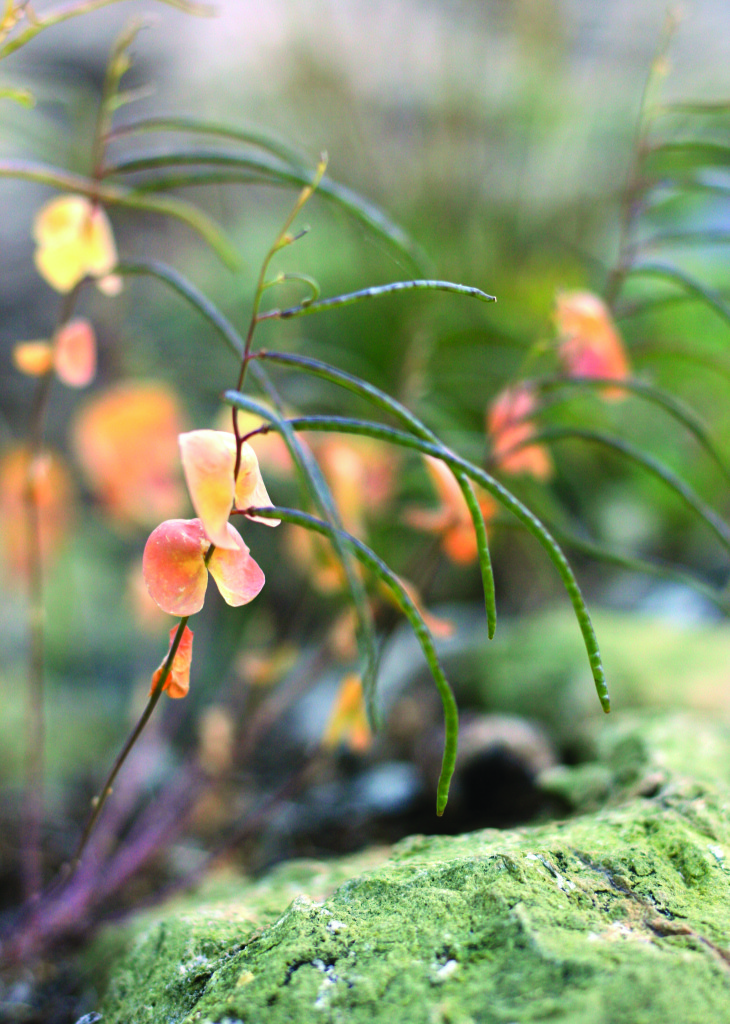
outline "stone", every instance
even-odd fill
[[[730,1019],[730,726],[688,714],[656,713],[606,720],[594,734],[594,762],[563,769],[559,782],[545,778],[578,812],[570,818],[506,831],[487,830],[453,837],[412,836],[387,851],[373,851],[327,864],[285,864],[258,882],[212,879],[205,891],[133,923],[128,950],[116,959],[102,1007],[104,1024],[293,1024],[316,1021],[379,1024],[519,1024],[549,1020],[558,1024],[699,1024]]]

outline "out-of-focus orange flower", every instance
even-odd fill
[[[161,523],[149,537],[143,553],[143,573],[150,595],[161,609],[171,615],[188,616],[197,613],[203,606],[210,571],[224,600],[231,606],[237,607],[248,603],[258,595],[265,581],[263,572],[251,556],[248,548],[240,535],[230,524],[226,524],[229,536],[226,547],[216,547],[206,567],[204,559],[211,544],[199,519],[187,520],[175,519]]]
[[[244,651],[236,661],[236,670],[247,685],[258,688],[267,688],[272,686],[294,667],[300,652],[295,645],[287,643],[279,643],[273,650],[261,649]]]
[[[178,400],[168,387],[149,383],[130,383],[118,386],[95,397],[82,409],[74,424],[73,440],[78,459],[92,489],[113,516],[122,522],[148,526],[181,511],[185,502],[179,474],[178,436],[183,426]]]
[[[42,564],[47,566],[52,560],[65,538],[73,515],[74,489],[70,475],[60,455],[45,452],[33,459],[25,447],[15,447],[5,452],[0,461],[0,516],[2,545],[10,576],[22,578],[28,571],[28,523],[26,503],[29,485],[33,490],[34,499],[38,512]]]
[[[87,276],[96,278],[99,286],[106,294],[117,294],[121,286],[121,280],[112,274],[118,260],[112,229],[106,214],[100,205],[81,195],[68,195],[54,198],[43,206],[34,219],[33,236],[36,243],[35,261],[38,271],[50,286],[62,293],[68,293]]]
[[[226,528],[234,501],[237,508],[268,506],[271,502],[262,478],[255,452],[245,441],[241,449],[241,458],[237,479],[233,477],[236,460],[236,441],[232,434],[222,431],[201,429],[181,434],[179,439],[183,468],[192,502],[208,537],[218,547],[231,547],[230,535]],[[278,525],[279,521],[251,516],[253,520],[272,526]]]
[[[22,372],[31,376],[42,376],[54,370],[61,381],[69,387],[84,387],[92,381],[96,373],[96,341],[93,328],[87,320],[79,318],[67,322],[58,332],[53,342],[40,340],[17,343],[12,354],[14,365]]]
[[[631,373],[629,361],[622,341],[608,309],[603,301],[592,293],[584,291],[559,292],[556,300],[555,319],[559,338],[558,353],[569,376],[605,378],[615,380],[627,380]],[[616,400],[625,397],[625,391],[620,388],[607,388],[602,391],[603,398]]]
[[[364,532],[364,519],[366,514],[376,515],[384,508],[393,492],[398,462],[396,454],[390,448],[367,437],[341,437],[330,435],[316,441],[315,452],[331,490],[345,529],[354,534],[362,536]]]
[[[322,739],[322,745],[329,750],[342,745],[357,753],[363,753],[369,749],[372,743],[372,734],[367,719],[363,696],[362,682],[357,674],[349,674],[343,678],[337,693]]]
[[[406,511],[405,518],[408,523],[417,529],[441,535],[443,550],[452,561],[459,564],[468,564],[478,557],[478,548],[472,518],[462,492],[450,469],[441,460],[425,455],[425,464],[439,499],[438,507],[431,509],[412,508]],[[497,513],[497,505],[490,495],[476,487],[475,492],[486,523]]]
[[[440,618],[429,611],[424,605],[422,596],[416,585],[400,576],[399,581],[419,612],[429,630],[435,638],[444,639],[453,635],[455,631],[454,623],[449,620]],[[397,608],[400,607],[393,591],[381,580],[379,586],[380,593],[387,602]]]
[[[347,579],[341,563],[328,540],[305,529],[293,525],[286,531],[285,542],[289,556],[307,575],[313,586],[323,594],[334,594],[344,589],[347,584]]]
[[[235,722],[229,710],[219,706],[213,706],[206,709],[201,716],[198,730],[199,736],[198,758],[202,768],[208,775],[217,776],[225,774],[233,765],[234,758]]]
[[[535,423],[528,418],[535,408],[535,398],[532,390],[526,383],[504,389],[497,395],[487,410],[487,432],[492,442],[492,459],[497,468],[508,474],[529,474],[541,481],[549,480],[553,472],[553,463],[550,455],[544,444],[525,444],[536,432]]]
[[[192,655],[193,633],[186,624],[184,628],[180,643],[173,659],[171,667],[162,688],[163,692],[167,692],[169,697],[177,699],[184,698],[189,690],[189,681]],[[157,670],[153,673],[150,691],[150,696],[160,680],[167,656],[166,654]],[[178,627],[173,627],[170,631],[170,643],[168,649],[168,654],[170,649]]]
[[[46,340],[34,340],[32,341],[20,342],[15,345],[12,352],[12,359],[15,366],[19,371],[29,376],[43,376],[53,370],[53,346]]]

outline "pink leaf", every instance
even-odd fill
[[[150,535],[143,554],[143,573],[150,595],[162,610],[172,615],[185,616],[197,613],[203,607],[208,575],[203,556],[210,545],[198,519],[188,520],[174,519],[163,522]]]
[[[238,532],[228,524],[229,544],[227,549],[216,547],[209,562],[209,568],[224,600],[230,605],[235,607],[247,604],[255,598],[261,590],[265,581],[263,572],[251,556],[248,548]]]

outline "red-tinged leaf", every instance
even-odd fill
[[[93,328],[88,320],[79,318],[70,321],[61,328],[56,337],[53,354],[53,362],[57,376],[65,385],[73,387],[85,387],[94,379],[96,372],[96,340]]]
[[[228,523],[229,543],[228,548],[216,548],[210,559],[209,569],[224,600],[230,605],[236,607],[244,605],[253,600],[261,590],[265,581],[263,572],[251,556],[248,548],[238,532]]]
[[[234,502],[234,472],[236,449],[235,438],[226,432],[207,429],[202,429],[180,434],[179,440],[183,469],[193,505],[208,538],[219,548],[236,548],[227,529],[229,516]]]
[[[169,614],[182,617],[197,613],[203,606],[207,584],[208,573],[204,561],[204,555],[210,545],[199,519],[187,520],[176,519],[163,522],[153,531],[146,544],[143,556],[143,573],[150,595],[160,608]]]
[[[184,698],[189,690],[189,680],[192,657],[193,633],[188,626],[185,626],[178,648],[176,652],[169,672],[162,688],[163,692],[167,692],[169,697],[177,699]],[[167,658],[167,654],[152,677],[150,694],[152,694],[160,679]],[[168,650],[168,654],[178,629],[176,625],[170,631],[170,644]]]

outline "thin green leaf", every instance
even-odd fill
[[[716,463],[726,478],[730,482],[730,467],[711,439],[704,424],[692,410],[670,394],[645,382],[633,379],[621,381],[621,388],[660,407],[688,430]],[[615,382],[603,378],[555,376],[555,377],[534,379],[532,383],[538,390],[547,391],[564,387],[598,389]]]
[[[248,174],[262,174],[273,185],[306,187],[311,184],[312,170],[260,154],[249,153],[244,156],[216,151],[193,150],[144,155],[116,162],[106,169],[106,175],[137,173],[184,165],[191,166],[189,177],[182,176],[177,179],[176,185],[200,184],[201,178],[193,175],[197,165],[203,164],[241,170]],[[360,223],[387,241],[406,257],[419,272],[429,262],[409,236],[377,207],[343,186],[325,177],[318,183],[317,194],[335,203]]]
[[[531,436],[528,443],[552,442],[560,440],[575,439],[598,444],[611,449],[636,463],[659,479],[679,496],[713,531],[726,549],[730,552],[730,527],[717,512],[704,502],[690,486],[659,460],[626,441],[603,433],[575,428],[556,427],[541,431]],[[514,451],[524,445],[516,445]]]
[[[0,88],[0,99],[9,99],[27,108],[33,108],[37,102],[32,92],[24,88],[8,87]]]
[[[686,114],[709,115],[730,113],[730,102],[726,101],[696,101],[684,102],[680,101],[661,105],[656,111],[656,115]]]
[[[458,742],[458,708],[451,688],[439,663],[432,635],[425,623],[421,614],[399,579],[373,551],[355,537],[324,522],[297,510],[276,507],[252,509],[252,513],[267,518],[278,518],[318,533],[334,541],[336,535],[350,548],[358,560],[390,589],[403,613],[407,618],[421,647],[437,687],[443,705],[445,725],[445,737],[444,750],[437,790],[437,815],[443,815],[447,803],[450,783],[455,766]]]
[[[570,531],[551,523],[550,529],[553,534],[563,545],[599,561],[642,574],[677,583],[690,588],[710,601],[726,615],[730,615],[730,601],[717,591],[691,574],[679,568],[630,556],[610,550],[594,541],[583,538]]]
[[[332,540],[335,551],[342,565],[358,620],[358,642],[363,663],[363,689],[369,721],[375,731],[379,726],[379,718],[375,697],[378,658],[375,639],[375,630],[370,607],[364,587],[351,562],[350,556],[340,537],[343,529],[338,509],[317,461],[307,447],[302,445],[281,411],[279,415],[257,402],[249,400],[251,410],[265,420],[275,425],[283,437],[294,463],[297,467],[306,491],[317,509],[335,531]],[[251,366],[251,372],[276,406],[281,405],[263,367]]]
[[[263,148],[287,163],[297,166],[305,163],[307,157],[270,133],[251,128],[237,129],[218,123],[183,117],[152,117],[114,128],[107,137],[110,142],[129,135],[163,132],[172,132],[208,135],[231,141]]]
[[[439,444],[439,438],[404,406],[374,386],[354,376],[311,357],[260,350],[256,357],[286,366],[293,367],[342,387],[357,395],[393,417],[415,435],[423,440]],[[479,561],[482,580],[489,639],[493,639],[496,629],[496,602],[494,578],[485,523],[482,512],[464,473],[451,467],[471,514],[477,540]]]
[[[278,319],[285,320],[354,304],[369,299],[380,297],[402,291],[444,291],[480,299],[485,302],[496,302],[496,298],[474,287],[438,280],[410,280],[389,283],[384,285],[370,287],[353,292],[318,301],[307,302],[285,309],[275,309],[259,314],[257,320]]]
[[[36,14],[25,29],[0,47],[0,60],[24,46],[44,30],[76,17],[90,13],[108,6],[121,0],[79,0],[79,2],[65,4],[43,15]],[[185,0],[157,0],[188,14],[208,17],[215,15],[215,8],[209,5]]]
[[[687,273],[671,265],[656,263],[641,263],[631,267],[628,272],[631,276],[650,276],[662,278],[678,285],[687,293],[707,304],[712,309],[724,320],[726,324],[730,325],[730,306],[717,291],[706,286]]]
[[[234,271],[240,267],[241,260],[239,255],[220,227],[209,217],[198,208],[182,200],[171,197],[151,197],[135,192],[125,194],[116,200],[119,205],[171,217],[187,225],[204,239],[220,259],[229,269]]]
[[[720,143],[707,140],[690,139],[665,142],[653,147],[644,157],[644,168],[646,172],[647,164],[651,168],[658,164],[658,170],[662,170],[667,163],[674,170],[690,170],[697,167],[726,167],[730,165],[730,146]]]
[[[506,488],[490,474],[441,445],[381,424],[341,417],[308,416],[290,419],[289,424],[298,429],[317,430],[365,435],[415,450],[441,460],[451,468],[461,471],[488,492],[520,521],[542,546],[558,572],[573,606],[587,652],[598,696],[604,711],[610,711],[610,702],[600,652],[591,620],[576,579],[561,549],[542,522]],[[223,397],[230,404],[243,409],[251,409],[249,399],[235,391],[227,391]]]
[[[121,262],[115,269],[115,273],[132,276],[148,276],[153,277],[167,284],[198,311],[224,339],[233,352],[240,358],[244,355],[244,340],[233,325],[201,291],[174,268],[159,261],[138,261],[134,263]]]

